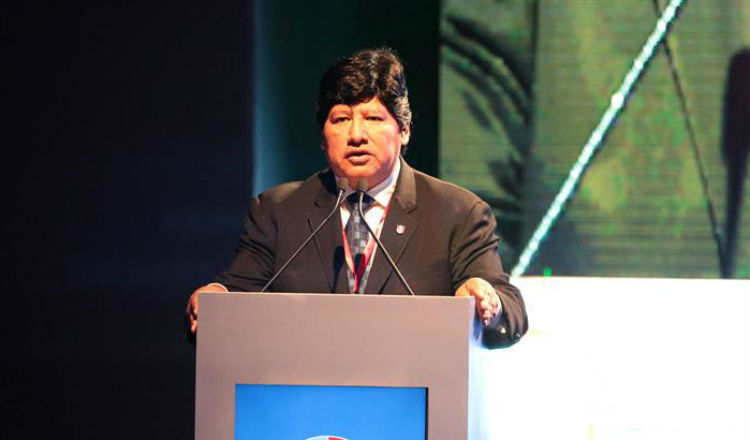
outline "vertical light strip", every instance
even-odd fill
[[[550,206],[538,225],[511,272],[512,276],[522,276],[537,253],[542,241],[546,238],[551,228],[558,219],[569,200],[573,197],[576,188],[596,152],[600,147],[604,138],[629,97],[635,84],[641,76],[662,40],[666,35],[680,8],[685,0],[672,0],[663,12],[651,34],[630,68],[618,90],[611,97],[609,106],[588,139],[579,156]]]

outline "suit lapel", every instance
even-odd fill
[[[346,273],[342,270],[345,266],[341,233],[341,216],[334,213],[332,218],[318,233],[314,239],[318,254],[322,265],[322,269],[328,281],[331,292],[347,292],[348,288]],[[321,176],[322,184],[317,196],[313,207],[308,214],[307,218],[309,227],[311,232],[324,220],[326,215],[334,208],[336,201],[335,187],[333,174],[329,171]]]
[[[416,190],[413,170],[407,165],[405,161],[401,160],[401,170],[394,193],[390,202],[385,221],[380,236],[381,241],[383,245],[397,264],[418,226],[418,222],[410,213],[416,209]],[[365,292],[382,292],[386,283],[391,276],[396,276],[382,251],[378,250],[372,265],[365,288]],[[408,274],[403,274],[406,278],[408,282]]]

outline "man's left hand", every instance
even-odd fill
[[[478,315],[486,327],[494,317],[502,311],[502,306],[498,295],[494,287],[488,282],[480,277],[471,278],[461,285],[455,293],[455,296],[474,296]]]

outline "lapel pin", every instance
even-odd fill
[[[405,230],[405,226],[401,224],[398,224],[396,227],[396,233],[400,235],[404,234]]]

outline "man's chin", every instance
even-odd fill
[[[363,180],[367,181],[367,187],[371,188],[381,182],[389,173],[379,173],[381,170],[377,167],[375,167],[370,164],[363,166],[354,166],[350,163],[349,166],[338,168],[337,175],[347,178],[349,186],[353,189],[356,189],[358,181]]]
[[[373,170],[372,167],[366,166],[349,166],[344,172],[344,176],[351,180],[367,179],[368,180],[372,178],[376,174],[376,170]]]

